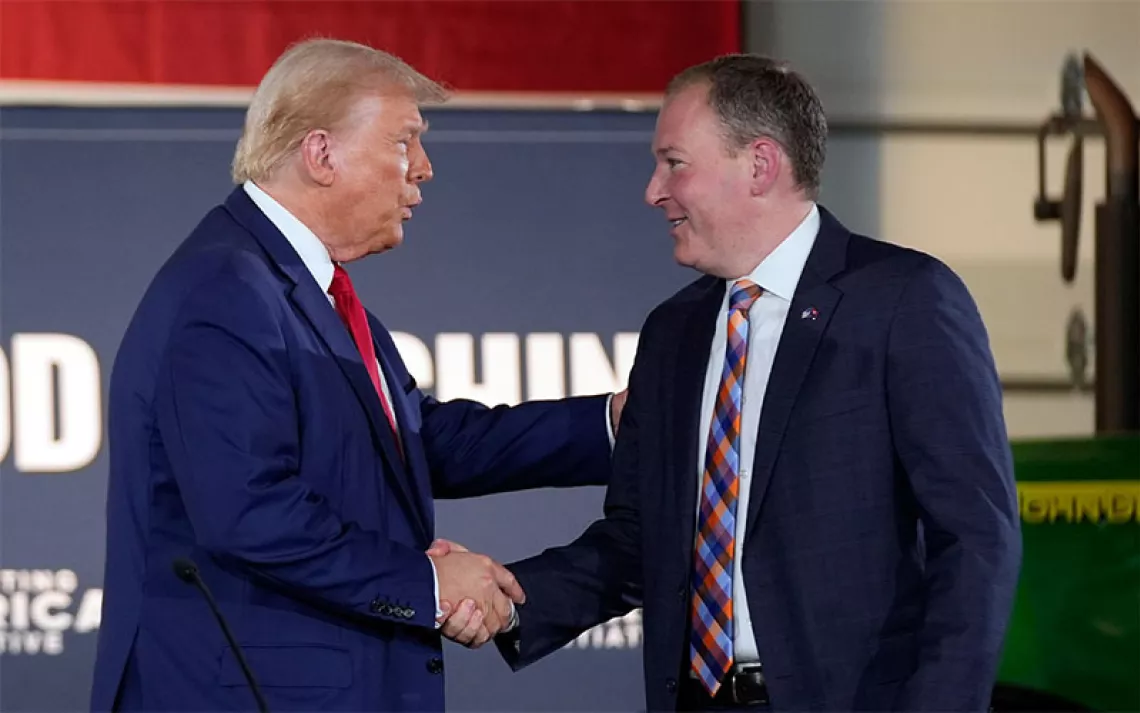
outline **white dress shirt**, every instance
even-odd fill
[[[815,205],[796,229],[746,277],[763,289],[762,295],[754,301],[748,313],[749,337],[742,394],[739,475],[740,483],[735,525],[735,551],[733,571],[734,659],[737,664],[758,663],[758,654],[750,617],[742,572],[743,546],[757,434],[762,406],[771,369],[792,298],[808,256],[814,244],[820,222],[818,209]],[[697,467],[698,508],[711,422],[724,367],[727,337],[727,320],[731,290],[738,280],[729,280],[727,284],[713,337],[702,399]]]

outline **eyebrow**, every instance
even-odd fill
[[[653,153],[657,156],[662,156],[667,153],[672,152],[678,150],[672,145],[668,145],[656,149]]]

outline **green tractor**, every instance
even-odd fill
[[[1036,219],[1060,221],[1062,236],[1062,278],[1071,282],[1075,273],[1081,200],[1082,138],[1101,134],[1105,140],[1107,172],[1106,194],[1095,215],[1095,363],[1096,434],[1089,438],[1014,443],[1014,451],[1024,545],[1023,568],[992,706],[995,711],[1140,711],[1140,376],[1140,206],[1138,202],[1138,121],[1126,96],[1093,58],[1086,55],[1081,62],[1071,57],[1062,75],[1062,112],[1047,119],[1039,134],[1039,194],[1034,211]],[[1045,199],[1044,141],[1048,135],[1072,135],[1062,199]],[[1083,372],[1083,328],[1070,322],[1070,363],[1078,388]],[[1097,118],[1084,118],[1081,105],[1086,92]]]

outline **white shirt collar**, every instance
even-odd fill
[[[268,194],[251,181],[246,181],[242,186],[251,199],[281,232],[297,253],[323,292],[328,292],[333,278],[334,266],[326,248],[311,230]]]
[[[820,225],[820,217],[817,204],[813,204],[808,214],[792,233],[773,250],[746,278],[763,288],[766,293],[774,295],[790,303],[809,255],[814,244]],[[728,300],[732,288],[738,280],[728,280],[725,299]]]

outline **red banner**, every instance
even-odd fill
[[[398,55],[428,75],[463,91],[612,92],[658,92],[678,69],[740,48],[740,0],[223,0],[0,0],[0,79],[21,79],[243,86],[255,85],[274,59],[291,42],[316,35],[361,41]]]

